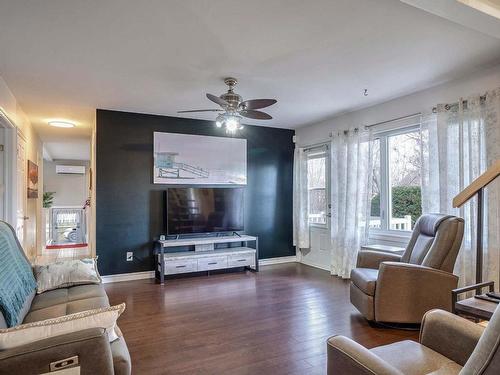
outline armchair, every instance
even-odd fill
[[[463,237],[464,225],[463,219],[451,215],[433,214],[426,214],[417,219],[410,241],[403,255],[385,252],[368,250],[360,251],[357,262],[357,267],[351,273],[350,296],[351,303],[370,321],[399,323],[420,323],[423,316],[428,310],[439,308],[447,311],[451,311],[451,290],[457,287],[458,277],[452,274],[453,269]]]
[[[346,337],[340,336],[331,337],[327,343],[327,357],[328,375],[402,375],[406,374],[419,375],[429,374],[466,375],[491,375],[500,373],[500,309],[497,308],[488,325],[485,329],[475,323],[442,310],[431,310],[424,315],[420,333],[419,343],[407,340],[374,348],[369,350]]]

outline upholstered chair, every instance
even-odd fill
[[[401,375],[405,374],[418,375],[489,375],[500,374],[500,308],[497,308],[486,328],[465,319],[442,310],[433,310],[426,313],[422,321],[419,343],[408,340],[374,348],[369,350],[346,337],[340,336],[334,336],[327,341],[328,369],[328,375]]]
[[[403,255],[388,252],[365,250],[359,252],[356,268],[351,272],[350,299],[353,304],[369,321],[397,323],[420,323],[423,316],[429,310],[438,308],[451,311],[451,290],[457,287],[458,279],[452,272],[462,242],[464,227],[464,220],[455,216],[438,214],[427,214],[422,216],[417,220],[410,241]]]

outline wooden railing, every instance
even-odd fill
[[[470,184],[464,190],[454,197],[453,202],[453,207],[460,207],[464,204],[470,199],[481,189],[482,189],[500,175],[500,160],[496,160],[490,168],[489,168],[481,175]]]
[[[460,207],[477,194],[478,199],[477,202],[477,220],[476,243],[476,283],[478,284],[482,282],[483,263],[483,248],[482,250],[483,242],[483,227],[484,205],[483,199],[484,193],[484,188],[500,175],[500,160],[496,160],[487,170],[457,195],[454,198],[452,203],[455,208]],[[478,288],[477,292],[479,295],[480,291]]]

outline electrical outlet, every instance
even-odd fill
[[[126,261],[133,261],[133,252],[129,251],[127,252],[126,253]]]

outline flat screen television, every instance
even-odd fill
[[[244,227],[244,188],[169,188],[165,193],[166,230],[168,235],[172,235],[204,233],[243,231]]]

